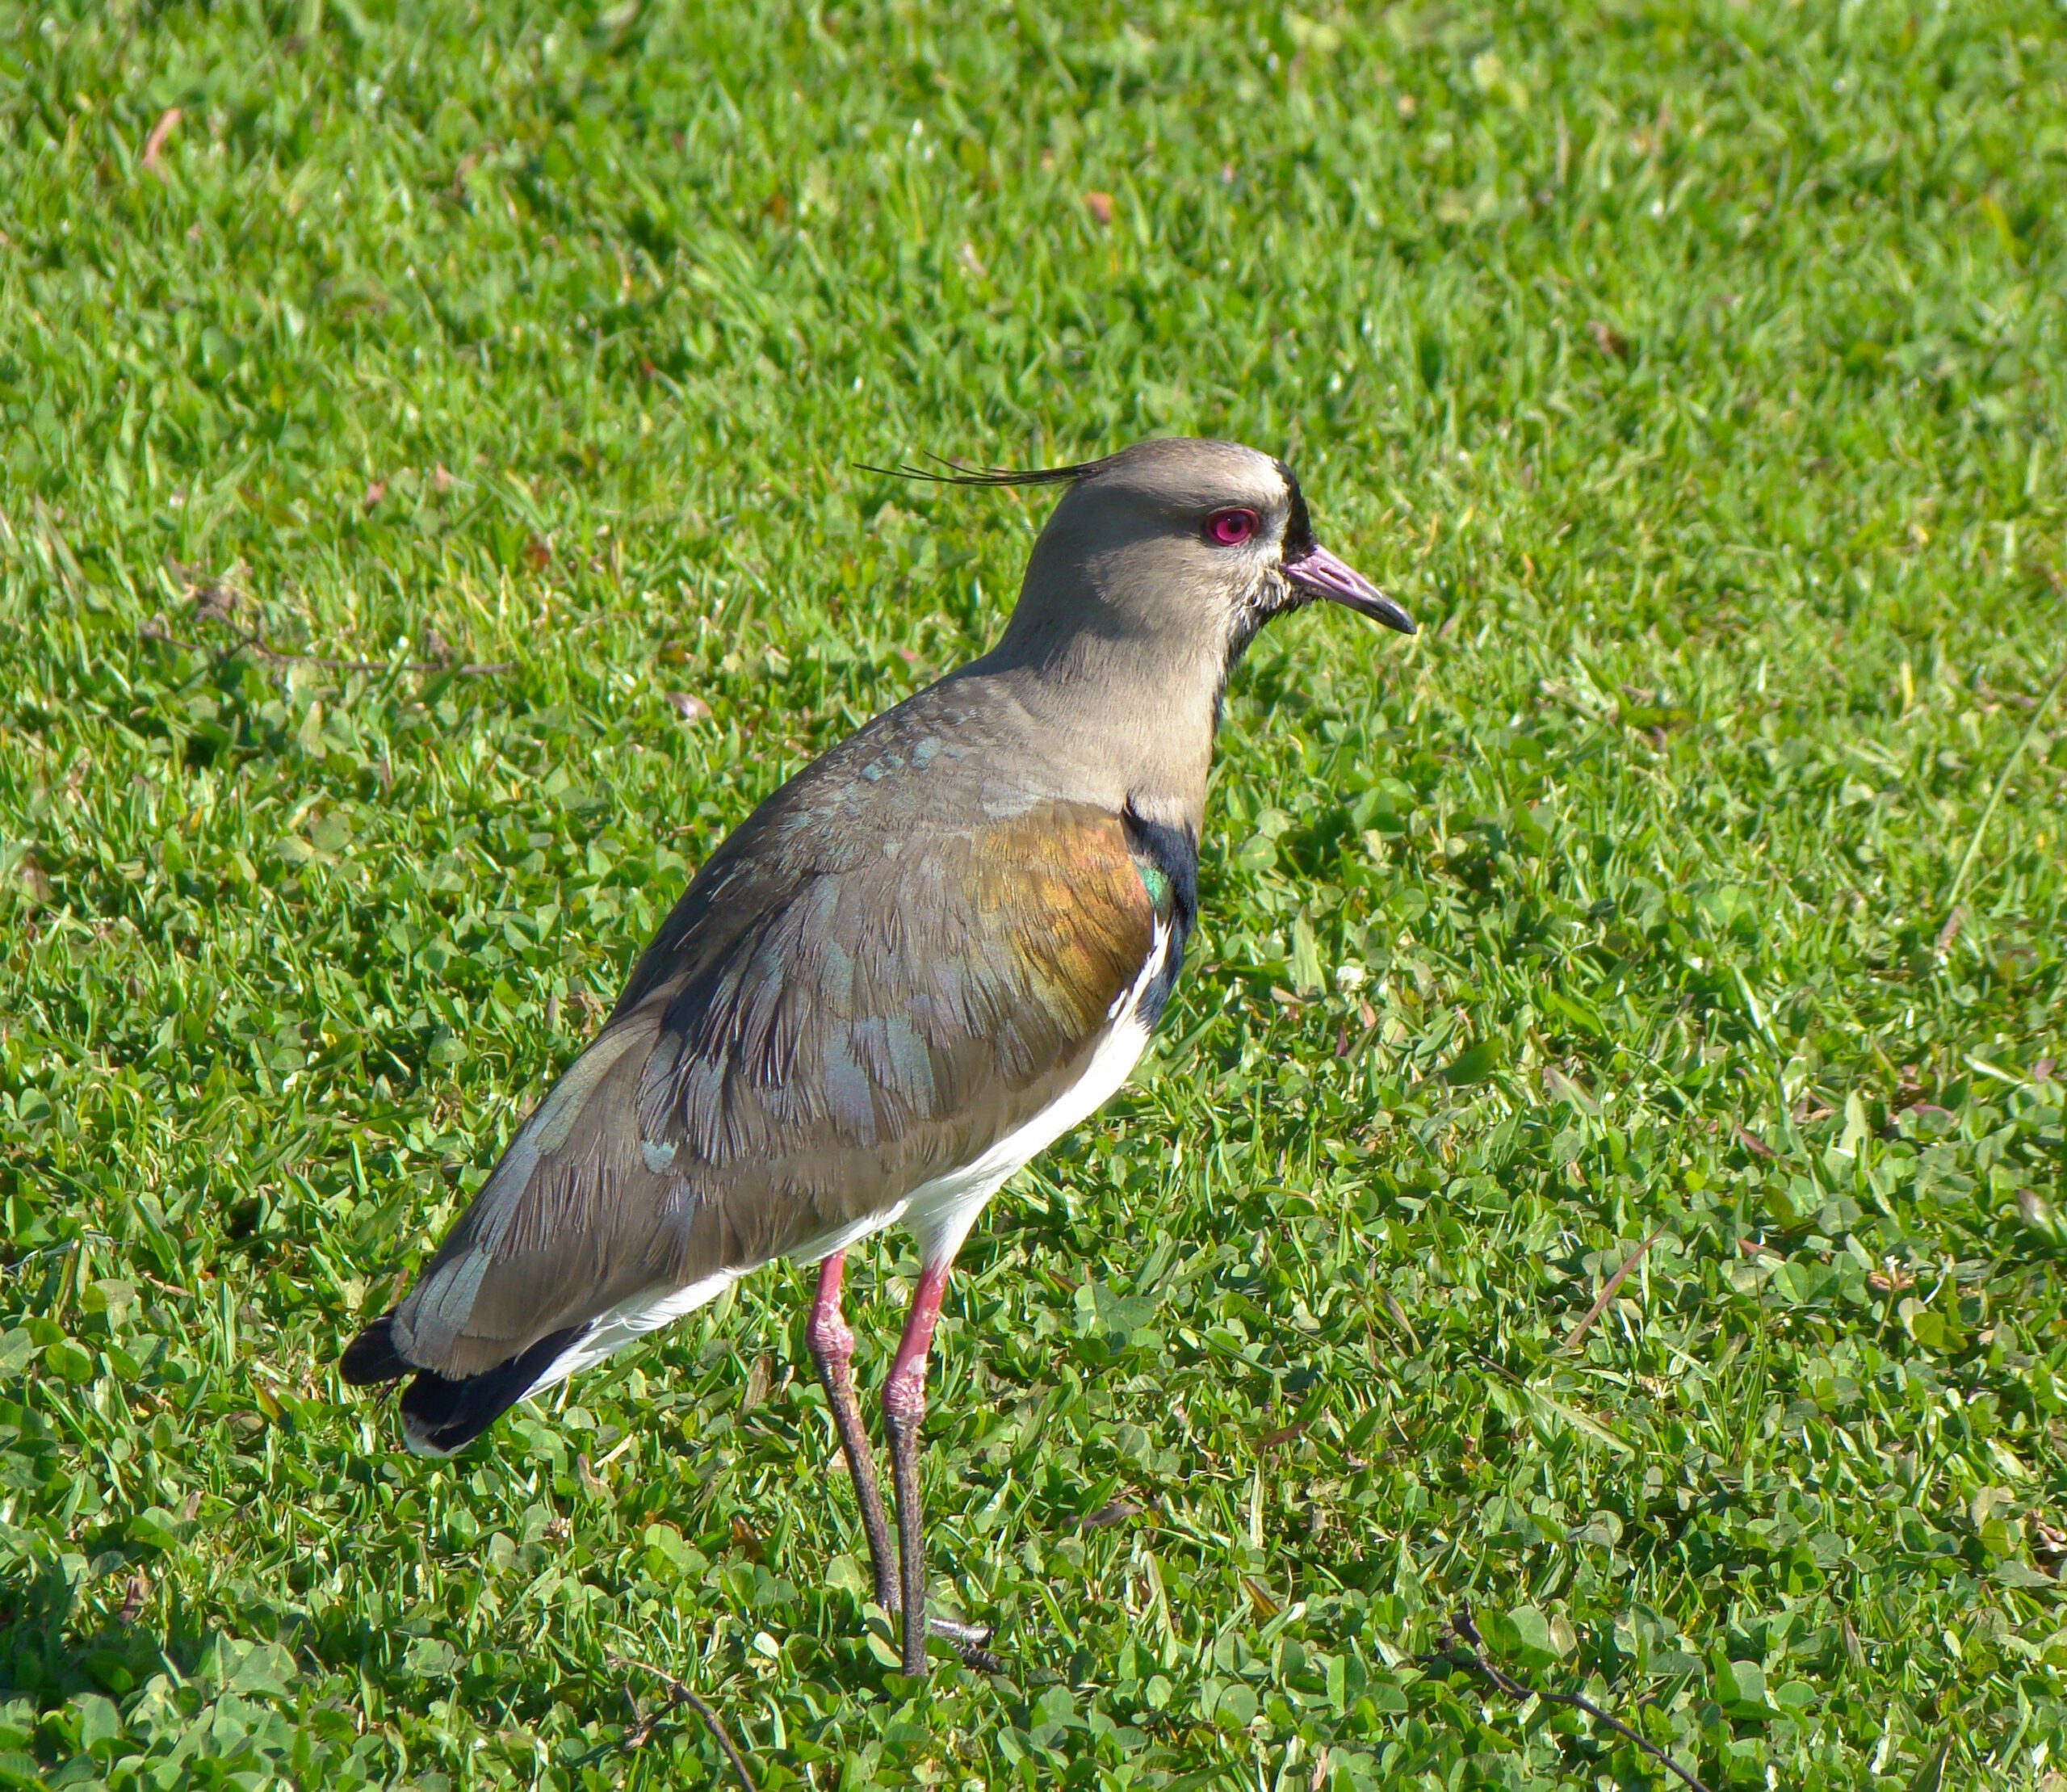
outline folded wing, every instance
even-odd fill
[[[355,1341],[343,1365],[347,1379],[510,1378],[551,1340],[565,1340],[625,1302],[751,1267],[865,1224],[924,1182],[970,1161],[1069,1087],[1149,952],[1155,913],[1121,816],[1078,804],[1040,802],[975,825],[949,826],[911,804],[896,826],[856,839],[807,802],[778,799],[751,818],[696,880],[638,965],[611,1019],[529,1118],[408,1298]]]

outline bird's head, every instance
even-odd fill
[[[1318,542],[1299,482],[1284,462],[1237,443],[1180,438],[1140,443],[1097,461],[1034,472],[955,472],[924,476],[949,482],[988,485],[1063,485],[1066,489],[1034,548],[1020,603],[999,651],[1022,661],[1142,647],[1171,662],[1208,661],[1222,678],[1264,621],[1319,598],[1340,604],[1407,634],[1415,626],[1398,604]]]

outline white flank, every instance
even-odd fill
[[[553,1361],[527,1392],[534,1396],[717,1298],[744,1272],[728,1269],[674,1290],[648,1294],[627,1299],[599,1318],[586,1335]]]

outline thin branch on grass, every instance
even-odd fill
[[[1941,935],[1938,955],[1942,957],[1953,930],[1951,917],[1986,831],[2010,778],[2038,726],[2051,707],[2052,701],[2067,679],[2067,661],[2064,661],[2031,711],[2016,743],[1998,774],[1943,903],[1948,913],[1947,934]]]
[[[1474,1352],[1473,1356],[1482,1366],[1543,1406],[1567,1424],[1620,1454],[1633,1454],[1634,1447],[1606,1424],[1575,1406],[1566,1404],[1482,1353]]]
[[[10,1261],[0,1263],[0,1278],[12,1274],[32,1262],[47,1257],[62,1254],[75,1250],[82,1244],[89,1241],[113,1247],[117,1242],[110,1235],[94,1231],[83,1231],[76,1236],[27,1252]]]
[[[195,1298],[191,1291],[165,1281],[147,1271],[138,1269],[132,1272],[166,1294],[183,1299],[191,1299]]]
[[[1625,1279],[1637,1266],[1666,1229],[1662,1225],[1654,1229],[1637,1247],[1607,1282],[1595,1301],[1569,1332],[1561,1348],[1567,1352],[1574,1349],[1616,1295]]]
[[[1582,1694],[1555,1692],[1528,1685],[1495,1665],[1488,1657],[1469,1607],[1461,1609],[1449,1627],[1461,1646],[1440,1657],[1474,1669],[1501,1693],[1520,1702],[1533,1698],[1583,1710],[1670,1771],[1694,1792],[1709,1792],[1704,1784],[1670,1756]]]
[[[133,1573],[127,1584],[124,1601],[116,1614],[116,1622],[125,1628],[133,1624],[149,1597],[150,1584],[146,1575],[139,1570]]]
[[[607,1656],[605,1660],[619,1670],[639,1670],[656,1677],[666,1689],[672,1704],[689,1706],[701,1719],[728,1761],[744,1792],[756,1792],[755,1784],[744,1760],[712,1708],[681,1681],[660,1667],[635,1659]],[[649,1738],[660,1720],[661,1712],[658,1710],[640,1721],[624,1739],[620,1745],[628,1752],[641,1747]]]
[[[459,677],[488,677],[514,670],[515,662],[464,663],[457,665],[422,660],[379,661],[285,652],[266,644],[255,631],[244,635],[219,652],[220,659],[227,660],[242,652],[272,664],[312,665],[323,669],[375,673],[445,673]],[[139,636],[186,651],[205,653],[216,650],[174,636],[161,619],[151,619],[140,626]]]
[[[1761,1138],[1741,1125],[1736,1125],[1732,1129],[1734,1139],[1755,1155],[1767,1160],[1776,1160],[1780,1154]]]

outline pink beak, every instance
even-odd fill
[[[1283,573],[1294,586],[1310,595],[1337,602],[1407,635],[1416,633],[1416,625],[1402,608],[1362,575],[1318,543],[1302,555],[1282,563]]]

